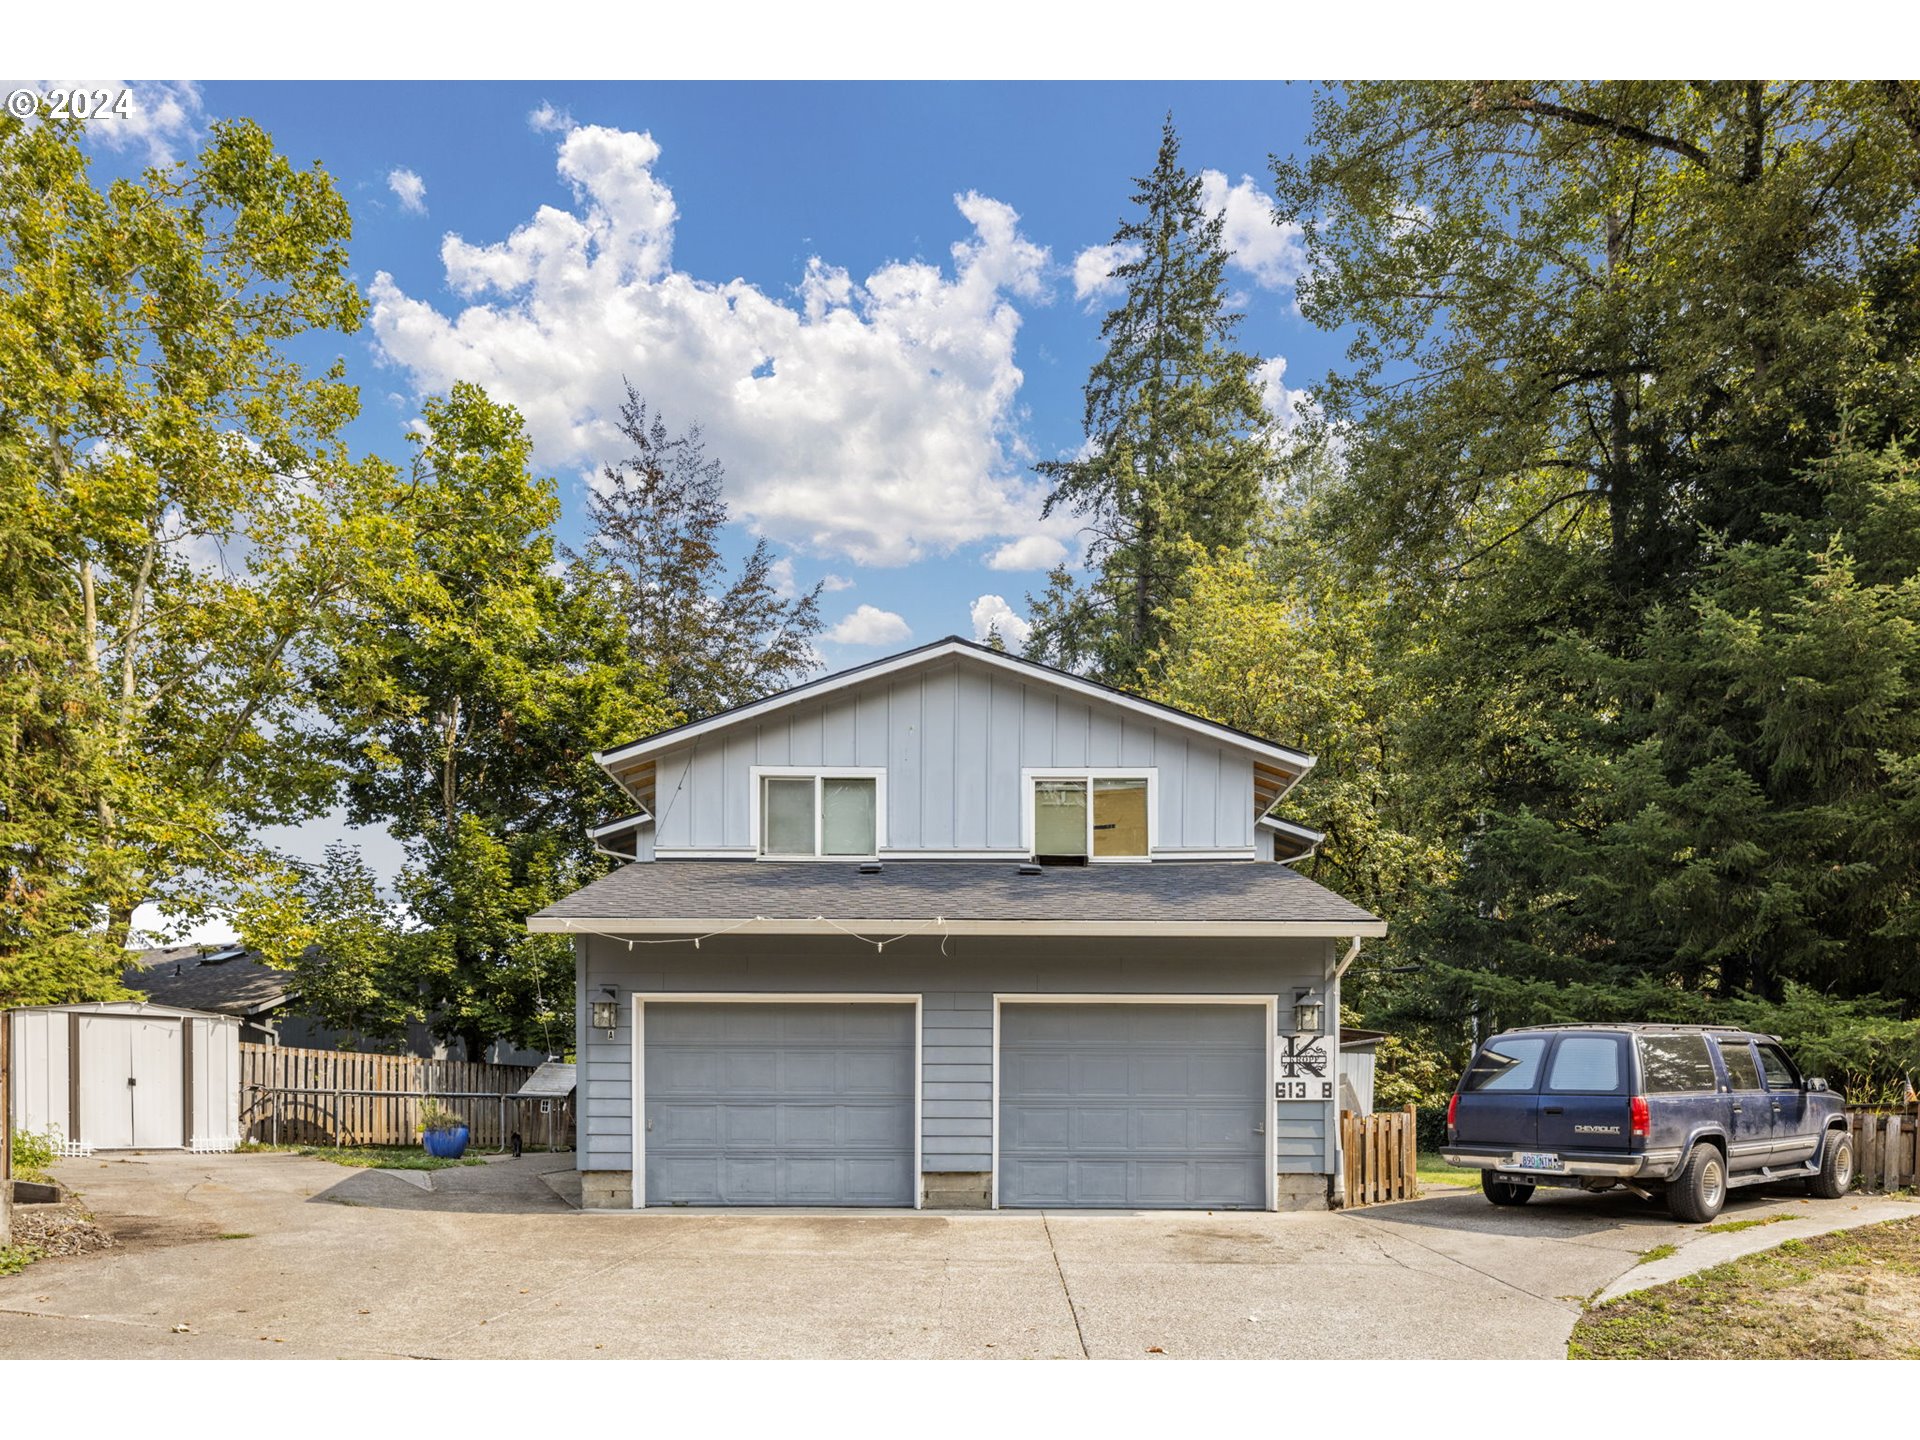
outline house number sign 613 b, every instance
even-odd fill
[[[1275,1056],[1276,1100],[1331,1100],[1334,1093],[1334,1081],[1330,1074],[1328,1037],[1321,1034],[1291,1033],[1278,1036]]]

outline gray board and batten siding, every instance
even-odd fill
[[[708,731],[659,754],[654,802],[654,853],[754,853],[750,798],[754,766],[870,767],[886,771],[885,855],[890,852],[1023,853],[1023,769],[1128,768],[1155,772],[1159,854],[1253,852],[1254,778],[1249,751],[1139,711],[1063,689],[1040,675],[1030,679],[963,655],[881,676]]]
[[[1275,997],[1278,1027],[1287,1025],[1295,987],[1323,988],[1341,942],[1320,938],[1100,938],[952,935],[891,940],[883,953],[849,936],[756,935],[707,937],[698,949],[685,941],[663,944],[584,934],[576,939],[581,1076],[580,1169],[591,1172],[634,1169],[634,995],[827,993],[919,997],[921,1014],[921,1171],[927,1173],[989,1171],[993,1161],[995,996],[1116,994]],[[1273,1108],[1277,1173],[1303,1175],[1332,1174],[1334,1161],[1327,1103],[1266,1100]],[[619,1000],[614,1034],[590,1028],[588,1006],[610,987]]]

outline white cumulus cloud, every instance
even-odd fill
[[[372,327],[382,355],[405,371],[422,394],[470,378],[523,411],[543,466],[581,470],[623,450],[616,428],[624,378],[674,427],[700,422],[711,453],[727,465],[729,506],[753,533],[798,549],[872,565],[900,565],[974,541],[1029,532],[1045,494],[1022,466],[1015,403],[1023,375],[1013,359],[1021,299],[1044,300],[1049,252],[1023,237],[1016,212],[1002,202],[971,192],[954,197],[966,234],[951,245],[946,263],[898,259],[862,277],[814,256],[790,297],[772,295],[742,279],[714,283],[674,267],[675,198],[653,171],[661,150],[649,134],[573,124],[557,143],[557,170],[572,192],[567,208],[543,205],[505,239],[474,242],[449,234],[441,250],[447,285],[464,306],[445,310],[380,272],[371,283]],[[562,126],[565,116],[536,112],[535,123]]]
[[[825,633],[823,638],[834,643],[859,646],[877,646],[901,642],[911,638],[911,628],[901,615],[866,604],[862,604]]]
[[[1086,247],[1077,253],[1073,267],[1073,276],[1075,299],[1083,302],[1101,299],[1119,293],[1122,283],[1111,274],[1117,267],[1139,259],[1143,252],[1138,244],[1118,242]]]
[[[1008,602],[999,594],[982,594],[972,604],[970,608],[974,639],[984,642],[992,630],[996,629],[1010,650],[1018,650],[1025,646],[1032,629],[1031,623],[1013,611]]]
[[[1243,175],[1238,182],[1230,185],[1223,171],[1202,171],[1202,202],[1211,214],[1224,212],[1222,239],[1231,257],[1229,264],[1247,273],[1262,288],[1275,289],[1292,284],[1304,267],[1305,259],[1300,226],[1276,223],[1276,204],[1252,177]]]
[[[985,557],[985,563],[989,569],[1004,571],[1030,571],[1050,569],[1064,560],[1068,553],[1067,548],[1061,541],[1050,535],[1034,534],[1004,543]]]
[[[824,591],[830,593],[838,592],[853,588],[856,582],[850,579],[837,574],[827,574],[820,582]]]
[[[1254,383],[1259,388],[1264,405],[1280,432],[1285,433],[1313,414],[1313,400],[1308,390],[1286,386],[1284,378],[1287,365],[1285,357],[1276,357],[1263,362],[1254,373]]]
[[[1301,227],[1290,223],[1276,223],[1276,204],[1256,180],[1246,175],[1231,184],[1224,172],[1210,169],[1201,172],[1201,202],[1210,214],[1224,214],[1221,240],[1229,255],[1229,266],[1245,273],[1260,287],[1274,290],[1293,284],[1305,264]],[[1136,243],[1116,242],[1085,247],[1076,254],[1073,266],[1075,300],[1091,303],[1113,297],[1121,291],[1121,283],[1111,274],[1116,267],[1140,258],[1142,251]]]
[[[403,210],[413,214],[423,215],[428,211],[425,203],[426,187],[423,178],[409,168],[397,167],[389,172],[387,179],[388,187],[398,199]]]

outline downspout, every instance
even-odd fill
[[[1346,951],[1331,968],[1327,978],[1332,1025],[1332,1044],[1335,1093],[1330,1109],[1328,1132],[1331,1141],[1332,1173],[1329,1179],[1329,1208],[1342,1208],[1345,1202],[1344,1188],[1345,1158],[1341,1143],[1339,1084],[1341,1011],[1340,990],[1341,980],[1360,952],[1361,936],[1352,936]]]

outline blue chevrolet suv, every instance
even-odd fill
[[[1449,1103],[1444,1157],[1454,1165],[1481,1169],[1483,1191],[1494,1205],[1523,1205],[1542,1185],[1598,1192],[1618,1186],[1650,1200],[1661,1193],[1676,1219],[1707,1222],[1720,1212],[1729,1189],[1803,1178],[1814,1195],[1838,1199],[1852,1182],[1853,1153],[1843,1101],[1822,1079],[1805,1077],[1776,1037],[1725,1027],[1619,1024],[1533,1027],[1502,1032],[1480,1047]]]

